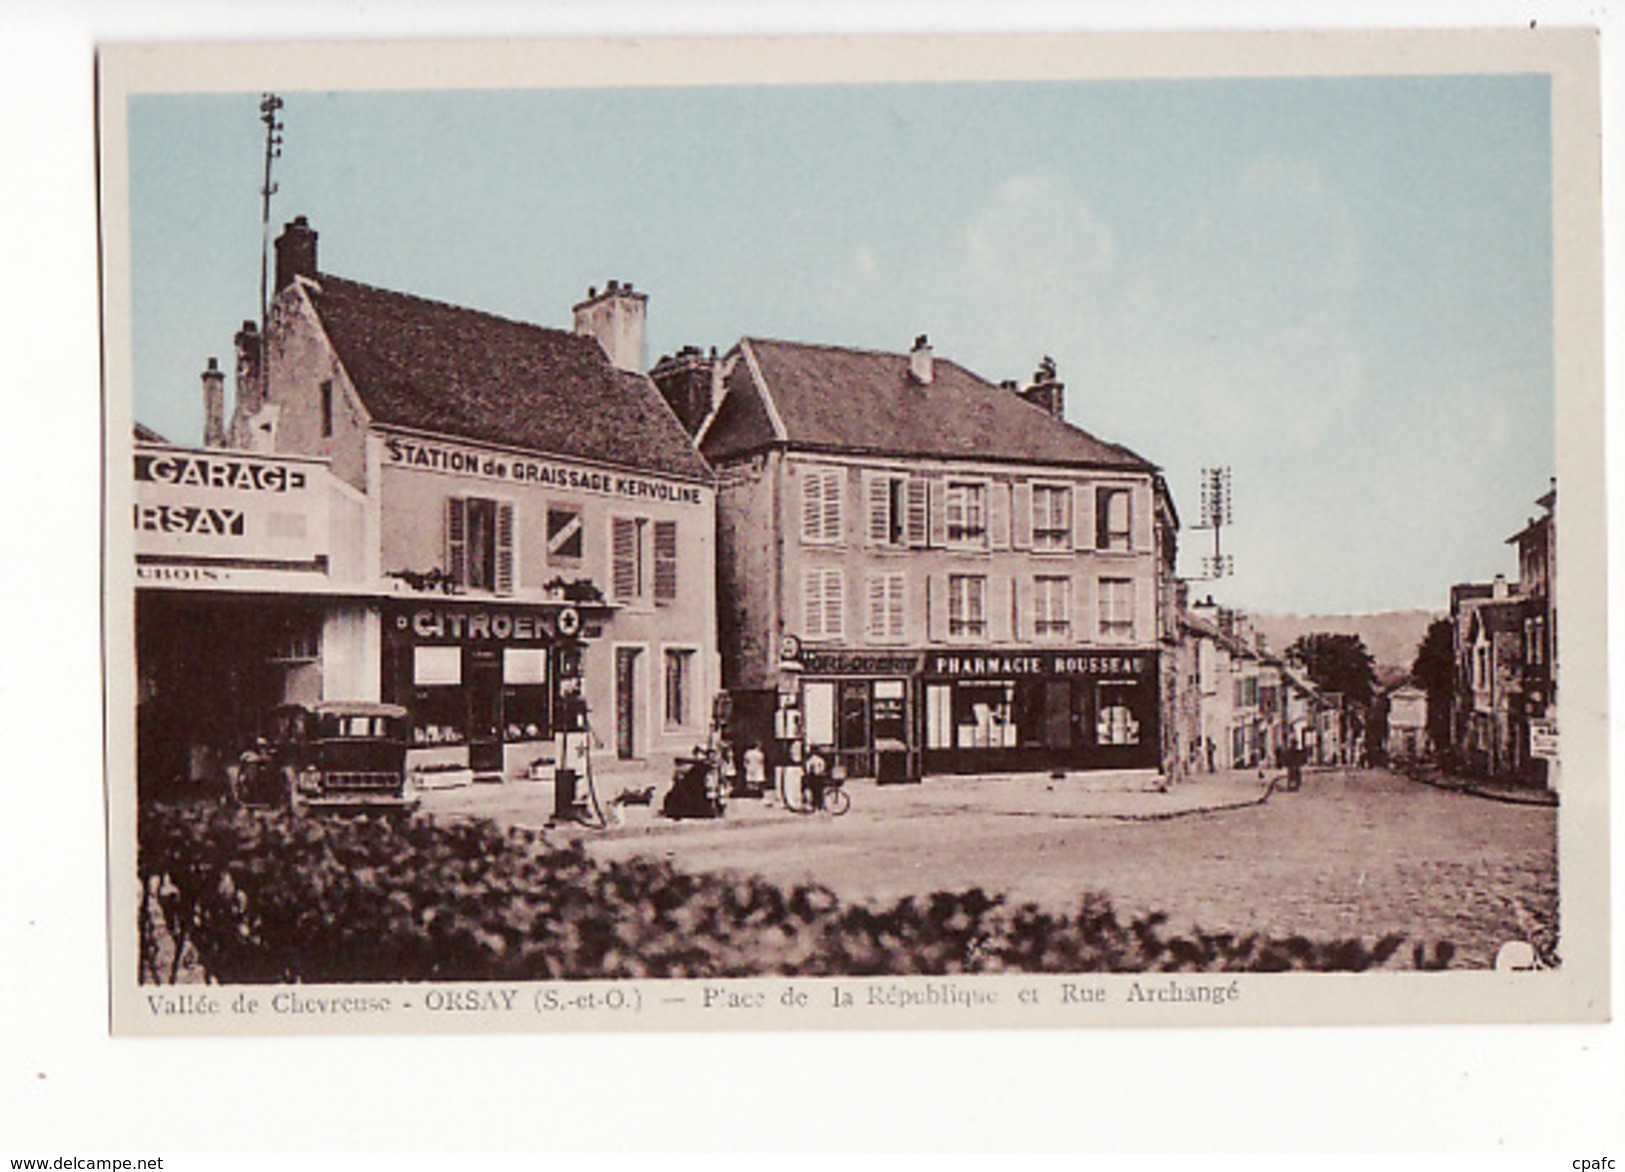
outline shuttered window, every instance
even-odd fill
[[[616,517],[612,523],[612,581],[614,593],[617,599],[632,601],[640,600],[644,593],[643,536],[644,521],[638,518]]]
[[[1071,633],[1072,595],[1070,578],[1054,576],[1041,576],[1034,579],[1033,606],[1034,610],[1033,623],[1034,634],[1039,638],[1069,638]]]
[[[946,494],[946,512],[947,540],[950,545],[985,548],[987,544],[987,484],[973,482],[948,482]]]
[[[1096,549],[1129,551],[1132,545],[1131,493],[1128,488],[1103,488],[1097,489],[1096,508]]]
[[[841,471],[834,469],[806,469],[802,476],[802,535],[804,542],[812,544],[834,544],[840,541],[842,528],[841,489]]]
[[[882,474],[870,476],[865,482],[868,544],[879,547],[900,547],[906,543],[908,531],[908,479],[901,476]]]
[[[677,522],[673,520],[661,520],[654,523],[654,593],[656,603],[669,603],[676,600],[678,591],[678,555]]]
[[[515,507],[512,502],[473,497],[452,497],[445,501],[445,573],[455,587],[507,595],[513,593],[515,585]]]
[[[986,610],[987,578],[979,575],[949,575],[948,580],[948,633],[950,637],[985,638],[987,634],[987,615]]]
[[[838,568],[809,568],[803,574],[803,617],[804,637],[808,639],[839,639],[844,637],[844,573]]]
[[[1032,489],[1033,514],[1032,525],[1033,549],[1041,551],[1071,551],[1073,542],[1071,511],[1072,492],[1068,486],[1034,485]]]
[[[899,572],[870,575],[867,580],[866,632],[869,639],[880,641],[895,641],[905,638],[906,605],[905,598],[905,575]]]
[[[1119,578],[1099,578],[1097,598],[1099,633],[1101,640],[1119,642],[1130,641],[1134,638],[1135,594],[1135,583],[1133,579]]]

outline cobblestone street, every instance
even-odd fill
[[[1122,913],[1164,910],[1175,927],[1373,939],[1397,931],[1411,942],[1453,942],[1456,966],[1488,967],[1501,944],[1550,927],[1556,916],[1556,809],[1512,805],[1431,788],[1380,770],[1310,773],[1301,792],[1273,792],[1265,802],[1175,817],[1112,818],[1066,813],[1047,785],[1036,787],[1044,799],[1017,803],[993,788],[1012,782],[945,780],[902,791],[854,787],[854,811],[845,818],[731,815],[720,823],[652,824],[646,832],[584,836],[591,852],[602,858],[663,857],[688,870],[755,872],[781,882],[816,880],[848,899],[881,900],[975,886],[1055,909],[1070,908],[1085,891],[1107,894]],[[976,788],[985,786],[988,800],[978,809]],[[1395,962],[1409,965],[1409,944]]]

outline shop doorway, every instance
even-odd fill
[[[631,760],[637,757],[640,748],[637,733],[638,662],[642,648],[618,647],[615,652],[616,740],[617,757],[622,760]]]
[[[477,774],[503,771],[502,713],[501,709],[502,667],[499,650],[484,648],[470,648],[468,652],[468,688],[470,708],[468,740],[470,769]]]
[[[838,755],[849,777],[870,777],[874,776],[872,718],[870,683],[866,680],[856,681],[844,681],[839,685]]]

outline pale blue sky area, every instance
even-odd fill
[[[1504,76],[372,94],[287,93],[272,229],[303,212],[320,233],[320,267],[342,276],[565,329],[588,286],[622,279],[649,293],[649,360],[689,343],[723,349],[748,334],[903,351],[923,331],[938,352],[993,380],[1028,377],[1043,354],[1058,360],[1072,422],[1163,466],[1183,517],[1182,571],[1195,576],[1212,537],[1199,531],[1198,470],[1212,463],[1233,467],[1236,522],[1225,538],[1238,572],[1211,592],[1254,611],[1334,612],[1445,605],[1450,583],[1517,571],[1505,538],[1521,526],[1554,472],[1549,84],[1542,76]],[[136,417],[179,443],[201,438],[199,372],[212,354],[228,369],[234,329],[258,313],[262,129],[257,94],[133,98],[129,109]]]

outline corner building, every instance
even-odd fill
[[[1063,421],[1063,387],[1047,362],[1031,386],[997,385],[934,355],[923,337],[908,354],[747,338],[719,361],[720,400],[697,438],[718,476],[719,632],[724,678],[751,724],[744,735],[767,740],[774,707],[800,705],[808,750],[831,754],[851,776],[897,779],[931,773],[1166,768],[1163,704],[1174,668],[1173,563],[1177,518],[1155,465]]]
[[[358,634],[370,670],[347,697],[401,703],[413,712],[413,768],[468,769],[478,776],[517,777],[549,757],[562,720],[561,680],[579,673],[596,755],[656,767],[704,737],[718,680],[715,611],[715,491],[710,471],[652,383],[638,371],[646,298],[616,283],[575,306],[575,332],[550,329],[362,284],[317,270],[316,234],[300,216],[277,241],[277,292],[265,331],[262,379],[253,352],[241,357],[237,415],[232,432],[250,446],[317,457],[365,500],[365,577],[374,592],[366,629]]]

